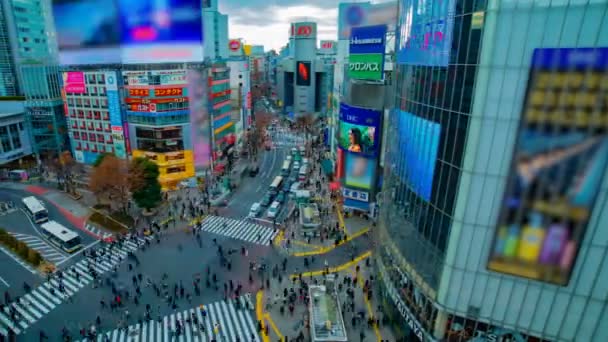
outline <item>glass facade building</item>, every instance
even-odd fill
[[[26,127],[25,116],[25,110],[22,102],[10,101],[1,102],[0,117],[0,165],[15,161],[32,153],[31,148],[30,141]]]
[[[26,115],[30,132],[33,152],[40,158],[52,157],[58,155],[61,151],[70,151],[66,117],[63,108],[63,102],[61,96],[60,66],[37,65],[25,65],[21,67],[21,72],[23,80],[23,87],[26,99]]]
[[[585,233],[580,239],[569,280],[563,285],[537,279],[530,272],[523,276],[508,275],[509,271],[497,272],[488,262],[493,250],[501,208],[522,116],[534,51],[549,48],[608,48],[608,1],[510,1],[452,0],[454,12],[451,47],[447,65],[423,65],[410,62],[397,65],[394,81],[394,108],[390,116],[386,140],[398,142],[387,146],[375,259],[383,303],[399,337],[406,341],[472,341],[505,339],[535,341],[608,341],[607,309],[608,277],[608,177],[605,170]],[[596,108],[598,127],[608,127],[605,87]],[[403,7],[413,1],[401,0],[399,21],[402,27],[411,21],[412,17],[405,18]],[[608,84],[608,74],[604,69],[603,74],[586,76]],[[433,6],[431,1],[415,1],[420,6]]]

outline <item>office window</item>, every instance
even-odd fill
[[[10,143],[10,140],[8,134],[8,130],[6,126],[2,126],[1,128],[0,126],[0,142],[2,146],[2,148],[4,152],[8,152],[12,150]]]

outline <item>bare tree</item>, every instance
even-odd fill
[[[63,151],[58,156],[52,157],[49,156],[45,161],[45,165],[47,169],[55,174],[58,185],[61,188],[65,191],[73,195],[77,195],[75,180],[75,175],[79,172],[80,168],[79,164],[74,159],[69,151]]]
[[[115,203],[118,204],[118,209],[126,213],[130,194],[130,182],[137,182],[141,177],[135,174],[129,175],[129,168],[126,161],[120,159],[113,155],[107,155],[94,170],[91,176],[89,186],[90,190],[94,193],[100,203],[105,203],[111,206]]]

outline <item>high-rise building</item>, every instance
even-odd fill
[[[235,125],[235,132],[237,140],[236,145],[241,146],[243,133],[251,123],[251,101],[250,78],[250,73],[248,60],[242,57],[231,57],[231,59],[227,61],[227,65],[230,71],[230,92],[232,111],[232,120]]]
[[[608,341],[608,297],[608,227],[606,160],[608,153],[608,113],[605,106],[608,63],[606,1],[586,2],[462,1],[425,1],[401,0],[400,5],[394,108],[386,135],[390,143],[385,162],[382,193],[379,197],[381,215],[376,230],[377,246],[375,257],[382,303],[399,336],[409,341],[477,341],[504,340],[529,341]],[[431,32],[415,34],[422,27],[429,27]],[[431,17],[441,25],[427,25]]]
[[[61,93],[61,71],[59,66],[53,65],[32,64],[22,66],[21,70],[25,95],[26,115],[31,134],[32,150],[38,158],[43,159],[56,156],[61,152],[70,150],[67,125]]]
[[[205,42],[204,47],[204,58],[212,61],[220,59],[225,59],[229,57],[228,35],[228,15],[223,14],[218,11],[218,0],[205,0],[203,3],[203,29]]]
[[[1,0],[0,5],[0,67],[2,74],[0,81],[0,95],[7,96],[21,95],[25,90],[20,87],[22,77],[20,67],[26,64],[54,64],[57,60],[57,48],[54,31],[52,28],[49,2],[36,0]]]

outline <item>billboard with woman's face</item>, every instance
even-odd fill
[[[379,145],[379,133],[382,112],[373,110],[354,107],[341,103],[340,110],[339,141],[339,146],[343,149],[355,153],[359,153],[370,156],[377,156]]]

